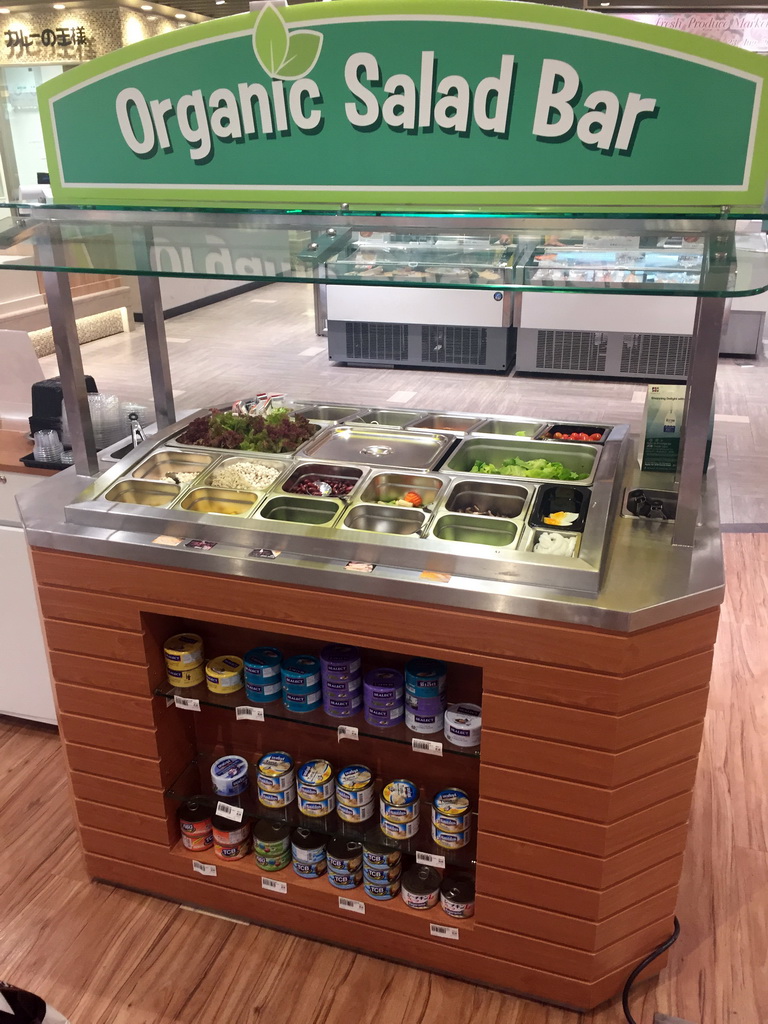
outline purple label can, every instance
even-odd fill
[[[323,702],[323,706],[326,713],[333,717],[350,717],[358,714],[362,707],[362,699],[358,696],[351,698],[338,698],[326,696]]]
[[[402,706],[394,708],[383,708],[365,707],[365,721],[371,725],[382,728],[386,728],[394,726],[402,722],[404,717],[404,708]]]
[[[337,677],[347,677],[359,674],[361,666],[361,653],[359,648],[350,645],[338,644],[330,644],[323,648],[320,654],[320,661],[324,680],[329,675]]]

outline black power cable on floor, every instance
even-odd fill
[[[622,994],[622,1006],[628,1024],[638,1024],[631,1012],[629,1006],[629,999],[630,991],[635,980],[646,967],[667,950],[677,941],[680,933],[680,924],[678,919],[675,915],[673,932],[670,937],[652,951],[630,974],[625,984]]]

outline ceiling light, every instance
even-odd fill
[[[0,14],[7,14],[11,13],[9,8],[0,8]]]
[[[174,17],[179,20],[186,20],[187,16],[186,14],[182,13],[175,13]]]
[[[152,5],[148,4],[142,4],[141,6],[141,10],[144,11],[152,11],[153,9]]]
[[[222,5],[226,3],[226,0],[215,0],[215,5],[218,6]]]
[[[55,3],[52,5],[54,10],[64,10],[65,8],[65,4],[61,3]]]
[[[602,7],[609,7],[610,5],[610,0],[601,0],[600,5]]]

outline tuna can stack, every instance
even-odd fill
[[[164,651],[168,682],[171,686],[185,688],[201,684],[205,680],[203,642],[199,635],[192,633],[183,633],[171,637],[165,642]]]
[[[253,848],[257,866],[266,872],[275,872],[286,868],[291,862],[290,828],[286,822],[263,819],[256,824],[253,830]]]
[[[296,655],[287,658],[283,661],[281,669],[283,703],[287,710],[302,713],[320,709],[322,698],[322,691],[319,659],[311,655]]]
[[[323,704],[325,712],[332,717],[344,718],[353,716],[361,710],[362,700],[361,655],[358,647],[331,643],[322,649],[320,656]]]
[[[257,704],[268,704],[279,700],[282,692],[282,686],[280,668],[282,661],[282,655],[280,651],[271,647],[258,647],[247,652],[244,656],[245,689],[247,700]]]
[[[379,727],[389,727],[402,723],[405,709],[404,682],[403,674],[396,669],[384,668],[376,668],[366,673],[364,684],[365,719],[368,724]]]
[[[373,817],[375,810],[374,784],[372,772],[365,765],[350,765],[339,771],[336,778],[336,787],[337,815],[344,821],[355,824],[362,823]]]
[[[353,889],[360,885],[363,879],[362,863],[363,859],[362,845],[359,841],[340,837],[329,840],[326,850],[328,877],[330,884],[338,889]]]
[[[437,845],[447,849],[460,849],[468,844],[471,836],[471,817],[469,796],[465,791],[457,788],[448,788],[436,793],[432,803],[432,838]]]
[[[274,809],[286,807],[292,803],[296,795],[294,762],[290,754],[283,751],[275,751],[264,754],[258,763],[257,780],[258,799],[262,805]]]
[[[419,791],[415,784],[405,779],[398,779],[387,784],[382,791],[380,803],[380,829],[388,838],[400,841],[408,839],[416,835],[419,830],[419,816],[420,810]]]
[[[444,712],[446,704],[446,667],[443,662],[429,659],[414,658],[405,667],[405,719],[408,729],[421,734],[429,734],[442,731],[444,724]]]
[[[363,873],[364,887],[366,894],[377,900],[388,900],[397,896],[401,886],[402,856],[400,849],[394,849],[382,844],[377,844],[366,840],[363,845]]]
[[[243,687],[243,673],[244,665],[242,659],[233,655],[225,655],[208,661],[205,671],[207,687],[209,691],[220,694],[234,693]]]
[[[318,818],[324,817],[332,812],[336,806],[336,791],[334,773],[332,766],[326,759],[313,759],[301,765],[297,774],[297,782],[298,804],[300,813],[309,817]]]
[[[300,876],[310,878],[317,878],[325,873],[327,865],[325,839],[321,836],[304,827],[298,827],[294,832],[291,841],[291,848],[294,871]]]

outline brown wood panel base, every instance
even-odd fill
[[[93,878],[136,889],[166,898],[247,919],[254,922],[411,965],[416,963],[431,970],[504,990],[525,997],[557,1004],[576,1011],[590,1009],[611,998],[621,987],[633,965],[631,961],[593,982],[587,983],[462,948],[461,941],[457,944],[409,936],[406,946],[401,931],[369,924],[361,915],[338,916],[307,906],[305,901],[292,905],[275,895],[244,891],[241,877],[230,878],[231,866],[215,879],[192,877],[173,871],[172,854],[168,854],[170,870],[164,870],[86,852],[86,865]],[[666,965],[666,954],[656,961],[642,977],[653,977]]]
[[[630,970],[671,932],[718,617],[716,609],[629,634],[380,599],[36,549],[33,554],[58,697],[78,821],[90,873],[97,878],[570,1007],[587,1010],[618,994]],[[382,776],[409,775],[428,793],[441,785],[462,785],[477,803],[477,913],[471,922],[458,922],[459,941],[431,936],[429,923],[454,924],[438,908],[422,916],[398,900],[383,905],[364,897],[365,915],[347,914],[327,881],[308,882],[287,870],[288,895],[266,891],[253,861],[221,865],[214,880],[193,872],[191,855],[179,847],[175,805],[164,793],[199,751],[240,752],[252,759],[258,751],[282,747],[298,757],[327,756],[337,767],[361,759]],[[274,643],[286,651],[313,650],[330,640],[354,643],[375,658],[399,665],[415,653],[447,660],[454,699],[481,699],[485,711],[480,757],[432,758],[377,737],[339,744],[335,732],[295,722],[237,722],[232,712],[202,707],[200,714],[182,712],[152,694],[164,680],[162,645],[168,635],[198,627],[211,653],[239,653],[260,643]]]

